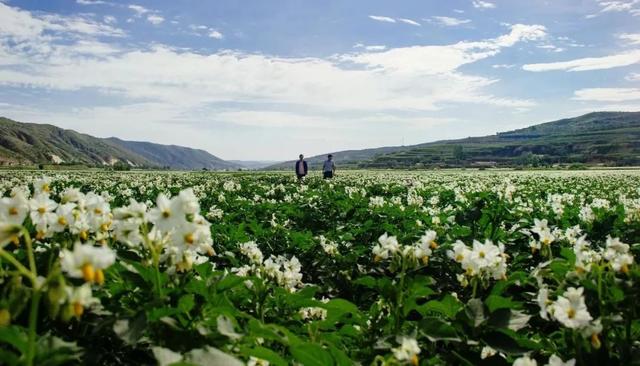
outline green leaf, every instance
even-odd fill
[[[470,320],[471,320],[471,324],[475,327],[477,327],[483,323],[486,319],[484,312],[484,305],[480,299],[475,298],[470,300],[467,304],[465,308],[465,313]]]
[[[309,343],[304,343],[294,347],[290,347],[290,351],[296,360],[301,363],[305,366],[329,366],[335,364],[333,358],[330,353],[317,344]]]
[[[246,356],[251,356],[268,361],[270,365],[279,366],[287,366],[288,362],[275,352],[262,346],[257,346],[253,348],[241,347],[241,353]]]
[[[340,349],[333,344],[328,342],[327,346],[329,351],[333,357],[336,362],[337,366],[351,366],[355,364],[342,349]]]
[[[375,289],[376,287],[377,282],[375,278],[371,276],[363,276],[353,281],[352,284],[357,285],[363,286],[371,289]]]
[[[238,359],[215,348],[206,345],[203,349],[196,349],[189,352],[185,355],[185,360],[193,363],[199,365],[214,365],[237,366],[245,366],[243,362]]]
[[[217,329],[219,333],[228,337],[233,340],[241,339],[242,334],[237,333],[234,328],[234,324],[230,318],[223,315],[217,316]]]
[[[463,307],[459,300],[452,296],[448,294],[440,300],[432,300],[426,303],[423,308],[427,312],[434,312],[442,314],[446,316],[451,319],[455,318],[455,317],[459,310]]]
[[[490,312],[493,312],[499,309],[515,309],[520,307],[520,304],[512,301],[511,298],[501,297],[503,296],[489,295],[485,301],[485,305],[486,304]]]
[[[193,294],[189,294],[182,296],[179,300],[178,304],[178,308],[181,312],[186,313],[190,312],[193,308],[195,304],[195,299]]]
[[[517,335],[515,332],[506,330],[496,330],[488,333],[482,336],[482,340],[488,345],[500,352],[511,355],[520,355],[531,351],[538,348],[537,344]]]
[[[22,353],[26,353],[28,341],[26,333],[18,326],[9,326],[7,327],[0,327],[0,342],[3,343],[9,344],[17,350]]]
[[[163,366],[174,365],[177,363],[182,361],[183,359],[182,355],[167,348],[159,347],[152,347],[152,352],[155,358],[158,363],[158,366]]]
[[[431,341],[460,341],[460,340],[454,327],[448,322],[437,317],[428,317],[420,321],[420,326],[419,330],[425,334]]]

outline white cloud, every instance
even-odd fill
[[[218,31],[214,30],[211,30],[208,36],[212,38],[217,39],[219,40],[224,38],[224,35]]]
[[[582,89],[575,91],[573,99],[581,101],[604,102],[623,102],[640,100],[640,89],[636,88],[589,88],[585,89]]]
[[[479,0],[473,0],[471,4],[475,7],[473,8],[484,9],[489,9],[494,8],[497,6],[495,4],[490,2]]]
[[[516,66],[515,64],[495,64],[491,66],[493,67],[491,68],[498,69],[510,69]]]
[[[619,33],[618,38],[624,41],[629,44],[634,45],[640,45],[640,33],[631,33],[633,34],[627,33],[623,33],[625,34],[620,34]]]
[[[384,45],[366,45],[361,43],[357,43],[352,47],[355,48],[364,49],[368,51],[382,51],[388,48]]]
[[[128,5],[128,7],[129,9],[134,11],[135,12],[137,17],[140,17],[145,14],[150,12],[150,10],[144,7],[139,5],[131,4],[132,5]]]
[[[65,16],[48,14],[42,15],[32,15],[30,12],[17,9],[0,2],[0,38],[5,39],[11,39],[18,42],[30,40],[33,41],[47,41],[52,37],[44,34],[50,32],[60,35],[65,34],[70,34],[92,36],[124,36],[124,32],[107,24],[98,23],[94,20],[87,17],[75,16]],[[46,46],[43,42],[39,46]]]
[[[390,17],[383,16],[369,15],[369,17],[370,19],[382,22],[395,23],[396,23],[396,20]]]
[[[154,14],[147,16],[147,21],[148,21],[154,25],[158,25],[165,21],[164,17]]]
[[[604,0],[597,0],[598,4],[601,8],[600,12],[596,14],[590,14],[585,17],[588,19],[592,19],[603,13],[618,12],[626,12],[633,16],[640,16],[640,0],[624,0],[620,1],[618,0],[614,1]]]
[[[107,2],[99,0],[76,0],[76,3],[82,5],[102,5],[107,4]]]
[[[528,64],[524,65],[523,70],[536,72],[562,70],[567,71],[586,71],[607,69],[627,66],[640,63],[640,50],[635,50],[627,52],[601,57],[584,58],[568,61],[548,63]]]
[[[388,48],[384,45],[371,45],[363,47],[368,51],[383,51]]]
[[[448,26],[452,27],[459,26],[464,24],[468,24],[472,21],[468,19],[463,19],[451,17],[443,16],[434,16],[430,18],[432,19],[437,23],[444,26]]]
[[[411,25],[417,26],[421,26],[421,24],[413,20],[405,18],[398,18],[397,20],[404,23]]]
[[[116,24],[118,19],[113,16],[108,15],[103,17],[104,22],[108,24]]]
[[[625,77],[626,80],[631,81],[640,81],[640,73],[631,73]]]
[[[105,107],[90,106],[71,111],[57,112],[41,110],[39,115],[18,114],[36,121],[67,122],[65,126],[100,135],[127,130],[127,138],[150,139],[160,142],[189,144],[188,138],[193,139],[193,146],[212,146],[213,137],[195,129],[173,134],[161,134],[157,123],[198,123],[199,128],[214,128],[221,123],[243,127],[255,123],[289,126],[302,114],[308,126],[321,126],[334,119],[332,127],[350,129],[350,119],[360,121],[352,136],[358,136],[368,123],[403,123],[417,130],[436,120],[424,114],[469,103],[479,108],[503,109],[508,111],[535,106],[535,101],[497,95],[487,89],[500,81],[462,71],[461,66],[497,55],[504,49],[522,42],[538,40],[546,36],[545,28],[538,25],[513,25],[508,33],[489,39],[443,45],[426,45],[388,49],[380,45],[358,45],[354,52],[326,58],[312,57],[281,57],[235,51],[204,53],[158,45],[134,49],[130,42],[100,42],[91,34],[78,33],[81,26],[60,35],[64,42],[49,38],[51,23],[47,15],[29,13],[0,5],[0,19],[20,19],[14,23],[0,22],[0,66],[0,85],[60,91],[102,93],[119,100],[115,106]],[[16,35],[37,46],[24,49],[11,40]],[[388,141],[371,137],[366,144]],[[228,107],[229,102],[242,102],[242,106]],[[318,141],[318,148],[328,148]],[[94,123],[87,127],[89,116]],[[229,151],[235,148],[229,143]]]
[[[599,1],[599,5],[602,7],[601,12],[620,12],[632,10],[636,4],[640,3],[639,1],[635,0],[629,0],[627,1]]]

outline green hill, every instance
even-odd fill
[[[378,168],[397,168],[455,166],[509,166],[566,163],[602,164],[611,165],[640,165],[640,112],[595,112],[578,117],[559,120],[489,136],[431,142],[417,145],[389,147],[351,151],[333,152],[334,160],[343,167]],[[326,154],[307,159],[313,168],[319,166],[325,158]],[[275,169],[288,169],[293,165],[293,161],[269,167]]]
[[[81,164],[91,166],[106,166],[118,163],[136,167],[144,167],[148,168],[167,167],[174,169],[237,169],[237,164],[229,163],[204,151],[179,146],[154,144],[146,142],[135,142],[125,141],[115,138],[103,139],[46,124],[23,123],[0,117],[0,165],[25,165],[58,163],[63,164]]]

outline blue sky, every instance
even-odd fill
[[[109,136],[202,148],[225,159],[282,160],[340,150],[426,142],[440,139],[484,135],[598,110],[640,111],[640,0],[452,0],[379,1],[371,0],[232,0],[198,1],[0,0],[0,115],[22,121],[49,123],[102,137]]]

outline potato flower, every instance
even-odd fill
[[[592,318],[586,306],[584,295],[583,297],[584,288],[575,288],[571,287],[566,291],[564,292],[563,296],[559,296],[557,300],[553,304],[549,306],[549,311],[556,320],[568,328],[576,329],[588,326]]]
[[[419,347],[418,343],[415,338],[403,337],[399,339],[400,346],[392,349],[392,351],[394,356],[398,361],[410,363],[417,366],[419,361],[418,356],[421,351]]]
[[[101,284],[104,282],[104,275],[103,270],[107,268],[115,262],[115,251],[103,246],[97,247],[91,244],[84,244],[76,243],[72,252],[65,249],[60,253],[62,270],[73,278],[82,278],[87,282]]]

